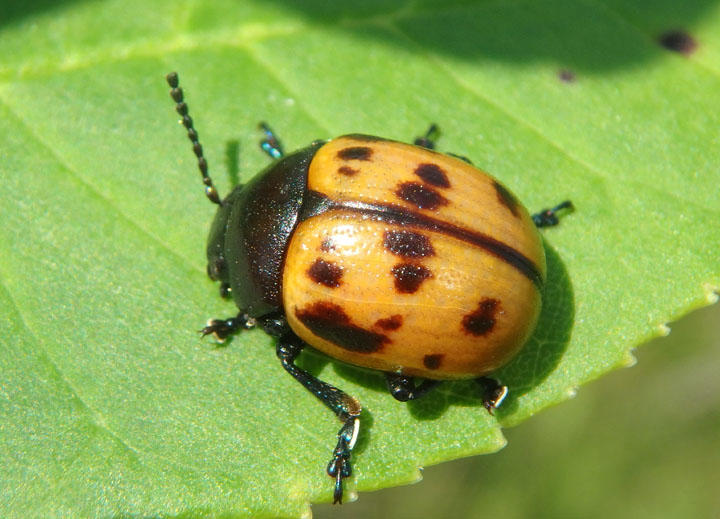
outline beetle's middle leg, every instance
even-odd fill
[[[395,399],[403,402],[416,399],[421,397],[437,386],[442,381],[438,380],[426,379],[419,384],[417,386],[412,377],[396,373],[385,373],[387,385],[390,392]],[[495,380],[487,377],[480,377],[475,380],[481,386],[483,406],[490,414],[502,403],[508,392],[508,388]]]
[[[392,396],[397,400],[403,402],[416,399],[421,397],[438,385],[441,381],[437,380],[427,379],[423,380],[419,385],[416,385],[412,377],[397,373],[389,373],[385,373],[387,386]]]

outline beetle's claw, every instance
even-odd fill
[[[335,456],[328,465],[327,471],[330,476],[335,478],[335,483],[333,497],[333,504],[342,504],[343,490],[342,480],[345,478],[350,476],[352,471],[349,460],[349,452],[339,452],[336,450]]]
[[[234,330],[233,323],[227,323],[231,320],[225,320],[209,319],[204,328],[200,332],[202,336],[213,335],[218,342],[223,343],[232,332]]]
[[[476,380],[482,386],[482,401],[483,407],[487,410],[490,415],[494,415],[494,411],[500,406],[508,394],[508,390],[507,386],[503,385],[491,378],[482,377]]]
[[[242,312],[235,317],[222,320],[220,319],[209,319],[204,328],[200,332],[202,336],[213,335],[218,342],[222,343],[232,334],[241,329],[248,329],[253,328],[256,324],[256,320]]]

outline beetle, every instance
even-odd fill
[[[279,140],[265,123],[259,123],[264,135],[259,146],[274,162],[247,183],[235,187],[223,200],[209,177],[207,162],[175,72],[166,75],[173,101],[193,147],[208,199],[218,207],[207,241],[208,277],[220,283],[220,295],[233,298],[240,313],[227,319],[211,319],[200,332],[222,341],[237,331],[259,327],[277,339],[276,353],[284,369],[335,413],[342,423],[327,471],[334,480],[334,503],[342,503],[344,479],[351,475],[350,455],[359,434],[361,406],[356,399],[294,364],[306,344],[342,362],[383,372],[391,395],[400,402],[417,399],[446,379],[474,378],[480,383],[483,405],[491,414],[507,395],[507,387],[485,376],[509,361],[520,350],[536,326],[546,272],[544,250],[537,228],[557,225],[559,211],[573,208],[569,200],[531,216],[507,188],[460,156],[435,152],[436,124],[411,144],[360,134],[347,135],[327,141],[318,140],[294,153],[285,154]]]

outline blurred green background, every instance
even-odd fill
[[[457,516],[467,518],[643,518],[720,518],[720,304],[694,312],[671,325],[672,333],[636,350],[637,364],[630,369],[620,369],[580,389],[576,398],[548,410],[517,427],[504,430],[509,444],[497,454],[458,460],[425,469],[423,480],[415,485],[361,494],[357,502],[340,506],[314,505],[313,517],[343,519],[377,517],[408,518]]]

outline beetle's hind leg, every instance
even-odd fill
[[[359,433],[361,406],[357,400],[339,389],[318,379],[306,371],[295,365],[295,360],[305,346],[302,340],[289,330],[279,339],[276,351],[284,369],[328,407],[333,411],[343,424],[337,434],[338,440],[331,459],[327,467],[327,473],[336,480],[333,495],[334,503],[342,503],[343,491],[342,481],[351,475],[350,457]]]

